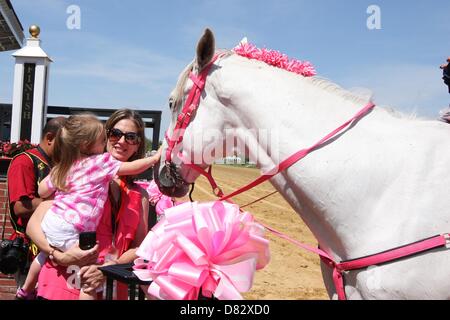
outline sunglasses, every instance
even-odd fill
[[[116,128],[114,128],[107,131],[108,139],[113,142],[115,142],[119,141],[122,137],[123,136],[125,136],[125,140],[128,144],[133,145],[139,144],[140,140],[138,134],[134,132],[125,132],[125,133],[120,130]]]

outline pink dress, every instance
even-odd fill
[[[94,155],[76,162],[69,171],[66,181],[68,192],[57,190],[49,178],[47,184],[48,188],[55,191],[55,196],[52,207],[48,211],[64,218],[65,221],[73,225],[79,232],[88,231],[95,231],[100,220],[104,205],[108,195],[109,182],[113,180],[120,167],[121,162],[112,157],[110,153],[105,153],[98,155]]]

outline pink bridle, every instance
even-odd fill
[[[169,137],[166,131],[165,137],[168,145],[166,152],[166,164],[172,162],[172,152],[176,145],[182,142],[185,129],[186,129],[190,122],[192,116],[198,108],[200,103],[201,94],[204,88],[209,71],[216,60],[218,59],[219,55],[215,55],[211,61],[205,66],[198,76],[191,71],[189,77],[193,82],[193,86],[190,91],[187,99],[179,115],[178,115],[176,124],[174,128],[173,133],[174,137]]]
[[[447,233],[435,236],[406,245],[375,254],[360,258],[340,262],[336,262],[329,254],[319,248],[314,248],[293,239],[269,226],[261,224],[266,228],[273,233],[287,240],[308,251],[318,254],[324,263],[333,269],[333,280],[339,300],[346,300],[345,287],[343,273],[347,271],[361,269],[371,266],[389,262],[439,247],[446,246],[450,243],[450,235]],[[271,174],[263,174],[258,178],[228,195],[224,195],[222,191],[213,178],[211,172],[211,167],[209,167],[208,172],[196,164],[184,162],[184,164],[206,177],[212,186],[214,194],[222,201],[230,201],[230,198],[251,189],[264,182],[293,165],[313,151],[322,146],[327,142],[352,124],[358,121],[367,114],[375,107],[374,103],[370,102],[350,119],[327,135],[309,148],[303,149],[295,153],[283,161],[278,165],[277,170],[270,170]],[[192,71],[189,76],[194,84],[183,107],[181,112],[177,118],[177,122],[173,131],[175,138],[169,137],[166,131],[166,138],[168,145],[166,153],[166,165],[169,165],[172,159],[172,152],[177,144],[182,142],[184,132],[191,120],[192,115],[199,107],[201,94],[204,88],[207,76],[211,67],[220,56],[216,54],[209,64],[202,70],[197,77]]]

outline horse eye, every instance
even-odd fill
[[[174,101],[173,98],[170,98],[169,101],[169,108],[172,109],[174,105]]]

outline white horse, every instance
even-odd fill
[[[450,127],[442,122],[412,119],[383,108],[375,107],[371,112],[337,138],[270,180],[273,185],[302,218],[317,239],[322,249],[337,261],[347,260],[369,255],[436,235],[450,232],[450,168]],[[277,143],[267,144],[267,136],[253,135],[246,147],[251,154],[257,155],[257,166],[264,172],[300,149],[309,146],[350,118],[368,102],[326,80],[305,77],[230,53],[226,56],[218,59],[209,71],[199,106],[187,128],[180,146],[185,159],[199,159],[205,149],[221,150],[231,132],[244,141],[255,128],[263,128],[278,138]],[[450,251],[443,247],[392,262],[345,273],[345,292],[348,299],[448,299],[450,295]],[[172,122],[167,133],[171,136],[180,110],[193,83],[188,77],[188,71],[199,73],[211,60],[215,51],[214,35],[207,29],[198,44],[196,58],[180,76],[178,83],[170,98]],[[186,183],[192,183],[199,174],[184,164],[179,164],[176,171]],[[336,298],[331,272],[327,265],[322,264],[323,279],[330,297]],[[178,190],[163,177],[160,170],[159,178],[163,186],[172,186],[175,193],[185,193],[187,189]],[[163,143],[161,163],[165,162],[167,143]],[[206,167],[208,161],[202,160],[201,166]],[[204,134],[218,131],[224,134]],[[225,147],[227,154],[233,151]]]

